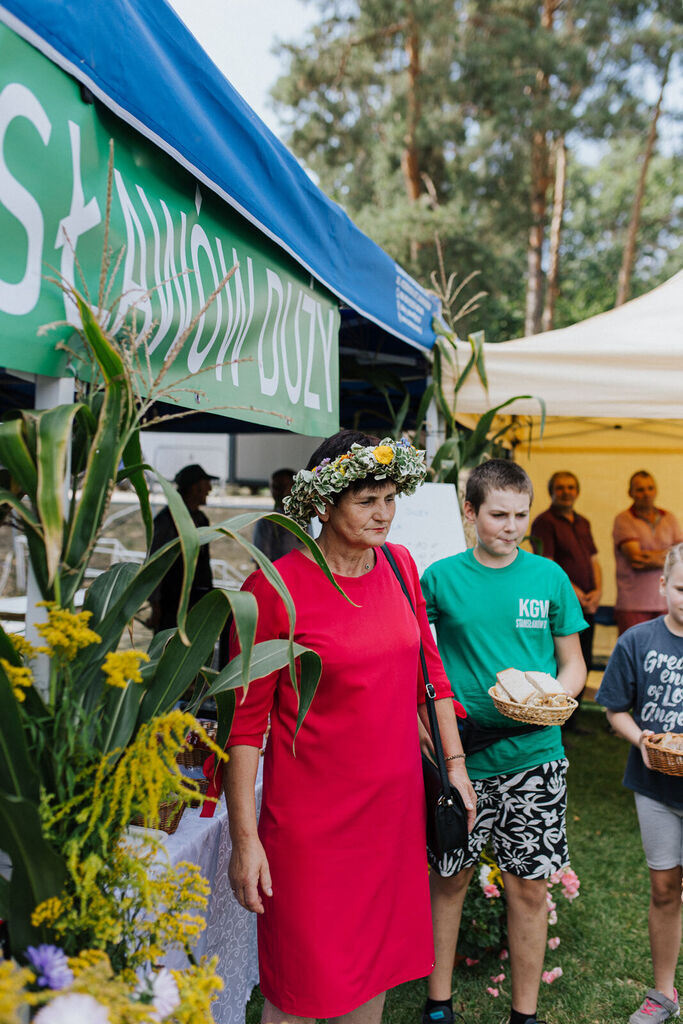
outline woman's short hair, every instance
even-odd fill
[[[491,459],[476,467],[472,470],[467,480],[465,494],[465,500],[469,502],[477,513],[491,491],[498,490],[510,490],[529,495],[530,505],[533,500],[533,485],[527,473],[516,462],[500,459]]]
[[[678,543],[669,549],[666,556],[662,572],[663,578],[667,582],[675,564],[683,561],[683,543]]]
[[[349,429],[342,429],[322,442],[311,456],[306,467],[307,470],[312,470],[325,459],[333,461],[341,455],[346,454],[354,443],[366,447],[378,445],[380,439],[376,436]],[[382,489],[387,483],[386,478],[378,480],[370,475],[364,478],[352,481],[342,493],[352,493],[369,488]],[[329,496],[330,503],[335,504],[334,496]]]

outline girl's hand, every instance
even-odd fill
[[[647,736],[655,735],[653,731],[647,729],[642,731],[638,741],[638,745],[640,750],[643,762],[648,769],[651,769],[651,765],[649,761],[647,750],[643,742]]]

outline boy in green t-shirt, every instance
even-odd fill
[[[455,695],[478,725],[506,730],[514,724],[497,712],[487,691],[495,683],[497,672],[509,667],[550,672],[572,697],[582,691],[587,675],[577,632],[587,627],[568,576],[554,562],[521,550],[518,545],[527,531],[533,490],[528,475],[514,462],[492,459],[473,470],[467,482],[464,514],[477,530],[475,548],[429,566],[421,581],[430,620],[435,624],[439,649]],[[423,1019],[426,1024],[451,1024],[453,1016],[451,997],[452,971],[464,898],[481,850],[490,838],[503,874],[507,904],[512,1003],[510,1024],[537,1024],[536,1010],[547,936],[546,880],[569,862],[565,826],[567,766],[559,726],[503,738],[467,758],[468,772],[477,793],[477,817],[470,839],[469,854],[443,861],[431,875],[436,959]]]

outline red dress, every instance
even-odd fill
[[[376,567],[361,577],[336,577],[357,608],[339,595],[312,560],[296,550],[276,562],[296,606],[295,640],[321,654],[323,669],[318,689],[292,750],[297,711],[296,700],[287,669],[251,683],[245,702],[238,706],[228,745],[261,745],[269,711],[272,726],[265,753],[262,812],[258,829],[272,870],[273,897],[264,899],[265,913],[257,918],[261,992],[282,1012],[322,1019],[345,1014],[395,985],[428,975],[434,963],[425,838],[425,815],[415,705],[424,698],[419,662],[419,625],[388,563],[379,550]],[[405,548],[390,546],[412,594],[416,595],[421,632],[432,682],[439,698],[452,694],[432,637],[414,563]],[[257,641],[288,636],[288,622],[283,603],[259,571],[243,585],[254,593],[259,603]]]

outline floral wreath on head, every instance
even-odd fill
[[[396,441],[386,437],[377,445],[364,446],[354,443],[348,452],[333,459],[325,459],[311,470],[301,470],[295,476],[291,492],[284,500],[285,512],[303,526],[307,525],[312,517],[325,511],[325,503],[330,502],[353,482],[370,476],[377,480],[387,480],[396,483],[397,493],[413,494],[426,477],[425,452],[417,449],[406,439]]]

